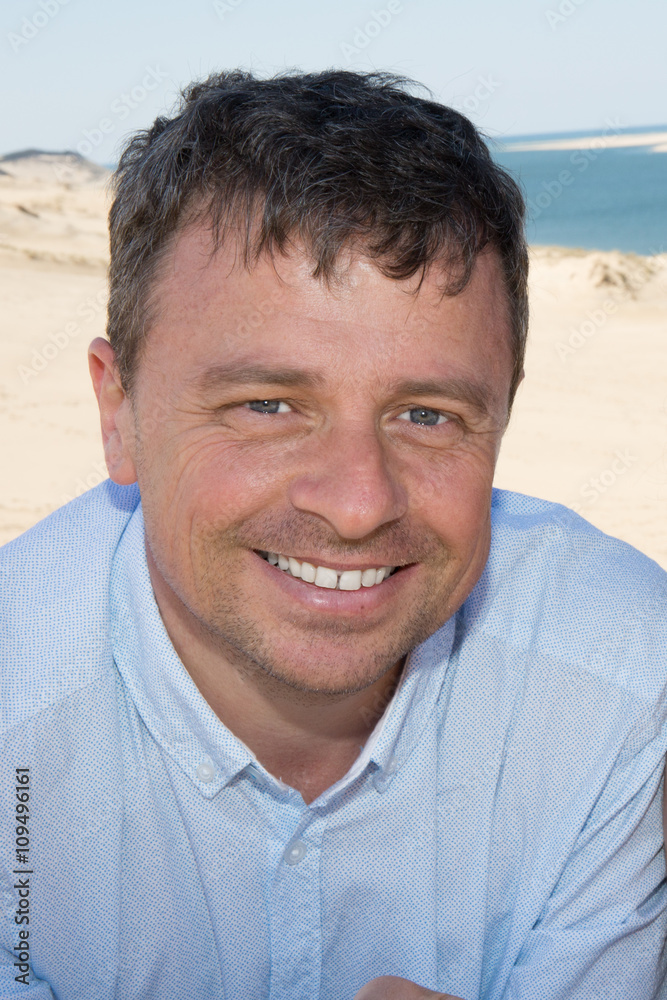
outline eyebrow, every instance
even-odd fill
[[[300,389],[323,389],[326,381],[323,375],[303,370],[242,361],[236,363],[211,365],[196,375],[193,380],[197,389],[204,392],[227,387],[257,384],[267,384]],[[491,395],[487,386],[464,378],[448,377],[449,378],[399,379],[389,384],[388,389],[393,396],[438,396],[463,401],[484,416],[489,413],[488,401]]]
[[[485,384],[458,377],[447,377],[441,379],[435,378],[398,380],[390,384],[389,389],[391,393],[400,396],[440,396],[465,402],[481,414],[488,415],[489,411],[489,406],[488,402],[492,394]]]
[[[318,374],[302,370],[247,362],[239,362],[226,365],[222,364],[212,365],[196,375],[193,381],[196,387],[202,391],[205,391],[232,386],[251,384],[265,384],[278,385],[290,388],[318,389],[323,387],[325,383],[324,377]]]

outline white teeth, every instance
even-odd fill
[[[338,589],[346,591],[355,591],[363,587],[372,587],[384,581],[393,571],[394,567],[386,566],[379,569],[353,570],[339,571],[323,566],[316,566],[306,561],[302,562],[295,558],[271,552],[261,552],[271,566],[278,566],[281,570],[289,572],[293,577],[326,589]]]
[[[338,586],[340,590],[345,590],[352,591],[360,589],[361,585],[361,578],[362,574],[360,570],[356,570],[352,571],[345,571],[341,573]]]
[[[314,583],[316,578],[316,567],[305,561],[301,565],[301,577],[305,582]]]
[[[297,578],[301,578],[302,572],[302,568],[300,563],[293,557],[289,557],[289,570],[292,576]]]
[[[326,567],[318,566],[316,572],[315,580],[314,582],[317,586],[330,589],[335,589],[337,584],[338,576],[337,572],[334,570]]]

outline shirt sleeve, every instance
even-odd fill
[[[648,720],[632,732],[580,834],[560,878],[543,911],[525,941],[502,995],[504,1000],[667,1000],[667,890],[662,822],[663,780],[667,742],[667,723]]]

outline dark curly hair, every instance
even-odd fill
[[[123,387],[130,394],[143,339],[151,324],[150,295],[158,270],[178,231],[197,218],[209,223],[217,248],[232,226],[247,268],[263,253],[286,252],[297,241],[313,259],[313,275],[331,282],[344,247],[368,258],[389,278],[407,278],[436,266],[444,294],[459,294],[470,278],[477,255],[488,246],[498,251],[510,308],[514,369],[510,392],[511,402],[522,370],[527,328],[527,251],[523,229],[524,201],[516,182],[491,159],[487,146],[471,122],[457,111],[408,92],[412,82],[386,73],[360,73],[338,70],[303,74],[289,73],[262,80],[239,70],[217,74],[186,89],[174,117],[159,117],[151,128],[134,134],[123,152],[114,179],[114,199],[110,213],[110,291],[107,328]]]

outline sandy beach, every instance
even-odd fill
[[[520,388],[498,466],[496,485],[560,502],[574,508],[599,528],[632,544],[667,568],[667,337],[667,254],[650,258],[627,254],[533,247],[531,287],[532,319],[525,381]],[[0,377],[0,437],[5,474],[0,489],[0,544],[9,541],[60,505],[105,478],[96,404],[87,372],[86,350],[91,338],[104,334],[107,254],[105,173],[73,158],[38,156],[0,160],[0,288],[3,302]]]

